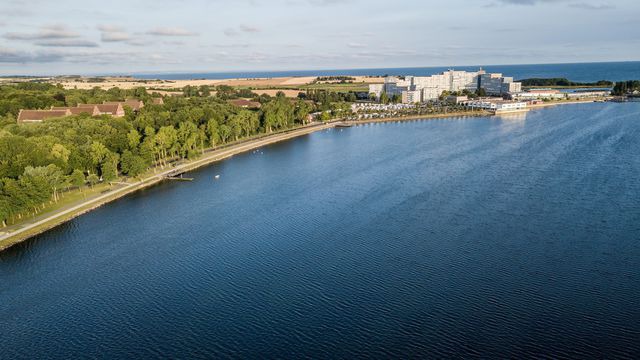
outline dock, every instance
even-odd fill
[[[195,178],[185,177],[183,176],[185,172],[186,171],[180,170],[176,170],[166,174],[164,177],[165,180],[186,181],[193,181],[194,179]]]

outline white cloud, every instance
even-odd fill
[[[198,35],[198,34],[179,27],[158,27],[148,31],[147,34],[154,36],[175,36],[179,37],[188,36],[194,36]]]
[[[347,44],[348,47],[353,48],[364,48],[368,46],[365,44],[355,42],[351,42]]]
[[[62,39],[77,38],[81,36],[77,33],[72,31],[63,25],[51,25],[42,27],[38,32],[29,33],[21,32],[9,32],[4,35],[5,38],[11,40],[31,40],[54,39]]]
[[[51,47],[98,47],[98,44],[92,41],[85,40],[79,39],[55,39],[51,40],[43,40],[33,43],[38,46]]]

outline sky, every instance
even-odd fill
[[[118,74],[166,72],[228,72],[258,70],[296,70],[517,64],[640,60],[640,0],[383,0],[107,0],[0,0],[0,75]]]

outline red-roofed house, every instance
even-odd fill
[[[125,114],[123,107],[119,102],[114,104],[78,104],[78,107],[82,107],[93,106],[97,107],[98,111],[99,111],[99,115],[110,115],[114,117],[123,117]]]
[[[83,113],[86,113],[92,116],[95,116],[100,115],[100,111],[98,110],[97,106],[93,105],[85,105],[87,106],[71,107],[52,107],[51,110],[69,110],[72,115],[79,115]]]
[[[134,99],[127,99],[127,100],[119,102],[106,102],[106,100],[103,104],[107,105],[111,105],[118,104],[122,105],[123,107],[128,106],[134,111],[139,111],[143,106],[144,108],[144,102],[140,100]]]
[[[17,120],[18,123],[30,123],[41,122],[47,119],[52,118],[56,118],[63,117],[71,115],[71,113],[68,109],[66,110],[20,110]]]

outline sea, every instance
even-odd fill
[[[450,69],[458,70],[475,71],[481,68],[489,72],[502,73],[506,76],[510,76],[517,80],[532,78],[565,78],[577,82],[595,82],[600,80],[619,81],[640,79],[640,61],[622,62],[567,63],[557,64],[500,65],[452,66],[428,67],[394,68],[354,69],[326,70],[274,71],[213,72],[207,72],[195,73],[191,72],[181,73],[137,73],[132,75],[139,78],[148,79],[180,80],[197,79],[263,78],[283,77],[324,76],[338,76],[342,75],[365,76],[381,76],[388,75],[403,76],[407,75],[426,76],[437,74]]]
[[[108,204],[0,253],[0,359],[136,358],[280,359],[465,358],[640,358],[640,103],[586,103],[545,108],[510,116],[448,118],[372,124],[322,131],[244,153],[189,173],[193,182],[165,182]]]

